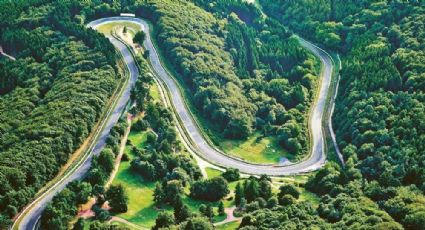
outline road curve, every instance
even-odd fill
[[[177,84],[164,68],[161,63],[157,52],[150,37],[149,28],[147,22],[141,19],[128,17],[111,17],[97,20],[88,24],[89,27],[95,28],[102,24],[117,21],[127,21],[139,24],[146,33],[147,37],[144,43],[145,48],[150,51],[149,59],[155,71],[170,92],[172,103],[189,137],[193,142],[199,156],[208,161],[219,166],[237,168],[243,173],[259,175],[264,174],[272,176],[279,176],[302,173],[312,171],[317,169],[324,165],[326,158],[324,151],[324,139],[322,131],[322,122],[326,101],[331,80],[332,68],[332,62],[328,54],[324,51],[310,43],[301,39],[301,44],[320,58],[323,64],[321,85],[317,100],[312,111],[310,124],[313,141],[312,152],[309,158],[302,162],[285,166],[279,166],[256,164],[249,163],[226,155],[210,145],[204,138],[189,111],[180,92]],[[42,213],[45,208],[55,195],[65,188],[68,183],[72,181],[82,179],[89,169],[93,156],[98,155],[105,145],[105,141],[113,125],[117,122],[129,99],[130,91],[138,76],[138,71],[137,66],[130,52],[125,45],[110,36],[110,40],[116,48],[120,51],[129,70],[130,74],[130,79],[117,103],[108,119],[104,121],[106,124],[88,158],[74,171],[53,186],[26,208],[24,216],[17,219],[20,220],[19,229],[26,230],[35,229]]]
[[[123,21],[136,23],[144,29],[147,35],[144,46],[150,53],[149,58],[153,68],[157,75],[167,88],[171,96],[171,100],[174,108],[180,120],[187,132],[188,137],[193,141],[192,145],[200,157],[209,162],[216,165],[227,168],[231,167],[239,169],[242,173],[259,175],[264,174],[272,176],[279,176],[295,174],[313,171],[323,166],[326,160],[326,156],[324,152],[324,140],[322,128],[324,112],[332,75],[333,67],[331,58],[325,51],[304,40],[300,39],[301,44],[317,56],[323,64],[320,90],[316,102],[313,107],[311,117],[309,122],[312,136],[312,151],[307,160],[301,162],[289,165],[281,165],[260,164],[250,163],[227,155],[209,144],[205,139],[185,103],[184,99],[176,82],[165,69],[161,63],[158,53],[153,44],[150,36],[148,23],[144,20],[139,18],[125,17],[110,17],[93,21],[88,25],[93,26],[98,26],[105,23]],[[128,63],[130,67],[132,63]]]
[[[124,58],[124,60],[128,65],[129,70],[131,74],[127,84],[123,90],[109,116],[103,121],[104,125],[103,129],[99,135],[97,141],[94,145],[89,155],[79,167],[69,175],[64,176],[59,182],[54,185],[37,199],[26,207],[22,213],[23,216],[18,216],[17,220],[21,220],[18,227],[21,230],[29,230],[36,229],[39,220],[43,211],[47,205],[53,198],[56,194],[63,190],[69,182],[82,179],[90,168],[93,157],[98,155],[105,146],[106,140],[109,135],[111,129],[117,122],[125,108],[130,97],[131,88],[133,87],[137,79],[138,71],[131,54],[124,44],[123,44],[114,38],[108,37],[113,44],[121,53]],[[15,227],[16,221],[12,227],[13,229]]]

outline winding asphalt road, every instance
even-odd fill
[[[195,148],[198,155],[205,160],[213,164],[223,167],[230,167],[239,169],[243,173],[259,175],[264,174],[272,176],[279,176],[302,173],[312,171],[317,169],[324,165],[326,158],[324,151],[324,139],[322,129],[322,122],[328,91],[330,84],[333,65],[329,55],[324,51],[308,42],[300,39],[302,45],[311,51],[320,58],[323,64],[321,85],[319,93],[311,115],[310,125],[313,143],[311,155],[304,161],[295,164],[282,166],[277,165],[255,164],[244,161],[227,155],[213,147],[205,140],[185,103],[178,86],[174,79],[170,76],[161,63],[157,52],[150,37],[149,28],[147,22],[141,19],[128,17],[111,17],[97,20],[88,24],[88,27],[95,28],[102,24],[112,22],[124,21],[136,23],[146,32],[147,37],[144,43],[145,48],[150,51],[149,59],[157,75],[167,88],[171,96],[172,104],[184,127],[188,136],[192,141],[191,146]],[[106,125],[88,158],[74,171],[69,175],[63,177],[61,181],[57,183],[31,204],[27,206],[23,215],[18,220],[20,219],[19,229],[28,230],[35,229],[42,213],[49,201],[70,182],[75,180],[82,179],[90,167],[93,156],[98,155],[105,145],[105,141],[111,129],[121,115],[129,99],[130,91],[136,80],[139,73],[135,62],[129,50],[121,42],[111,37],[109,39],[113,44],[121,53],[130,72],[130,79],[116,105],[110,117],[104,121]]]
[[[130,96],[131,89],[134,85],[138,76],[138,71],[131,54],[127,47],[113,37],[109,37],[110,40],[116,48],[120,51],[131,74],[127,84],[123,90],[108,118],[102,122],[104,123],[104,127],[99,136],[89,155],[79,167],[69,175],[63,177],[61,181],[58,182],[37,199],[26,207],[22,215],[17,218],[17,220],[21,220],[18,226],[20,230],[29,230],[36,229],[39,220],[43,211],[56,194],[63,190],[69,182],[82,179],[86,174],[90,168],[93,157],[98,155],[104,147],[108,136],[112,127],[115,125],[125,109]]]
[[[312,110],[310,125],[312,136],[312,151],[309,157],[304,161],[295,164],[285,165],[256,164],[247,162],[237,158],[227,155],[208,143],[193,118],[187,106],[175,80],[165,69],[162,64],[156,49],[152,42],[149,31],[149,27],[146,21],[138,18],[126,17],[110,17],[92,21],[89,25],[97,26],[105,23],[114,22],[132,22],[140,25],[147,35],[144,46],[150,52],[149,58],[153,68],[157,75],[167,88],[170,94],[173,107],[185,129],[188,136],[193,142],[192,146],[196,149],[196,153],[205,160],[213,164],[226,168],[230,167],[239,169],[242,173],[259,175],[264,174],[272,176],[279,176],[309,172],[317,169],[324,165],[326,158],[324,151],[324,139],[322,129],[322,121],[331,80],[333,67],[332,62],[328,54],[324,51],[310,43],[304,40],[300,39],[302,45],[318,56],[323,64],[321,85],[317,100]],[[128,63],[130,67],[132,63]]]

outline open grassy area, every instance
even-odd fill
[[[216,229],[219,230],[234,230],[238,228],[240,224],[240,222],[238,221],[232,221],[234,222],[230,222],[222,225],[216,226]]]
[[[221,175],[222,173],[222,172],[216,169],[210,168],[208,167],[204,170],[206,170],[207,176],[209,178],[213,178]]]
[[[130,164],[131,160],[134,156],[131,154],[130,147],[126,145],[126,153],[129,157],[130,161],[121,162],[119,169],[116,176],[113,181],[113,184],[122,184],[125,188],[127,194],[129,198],[128,209],[127,213],[119,214],[118,216],[140,226],[146,227],[150,227],[154,225],[157,214],[152,195],[155,187],[155,183],[145,181],[142,177],[137,175],[130,171]],[[146,132],[137,133],[131,132],[128,139],[136,146],[142,147],[146,139]]]
[[[138,24],[130,22],[109,22],[111,23],[107,23],[100,25],[97,29],[98,31],[105,34],[106,35],[110,35],[114,27],[119,27],[123,28],[125,25],[128,29],[128,32],[133,33],[134,33],[141,30],[140,26]]]
[[[121,162],[119,169],[113,181],[113,184],[122,184],[125,188],[127,194],[129,198],[128,209],[126,213],[119,214],[118,217],[122,218],[139,226],[149,228],[153,226],[159,211],[164,210],[173,211],[173,207],[166,205],[161,207],[161,209],[155,206],[153,199],[153,195],[155,187],[155,182],[150,182],[146,181],[140,176],[130,171],[130,162],[134,157],[130,150],[130,146],[126,146],[125,152],[129,157],[130,161]],[[217,215],[218,202],[207,202],[195,200],[188,196],[189,190],[187,187],[185,190],[186,195],[183,196],[183,202],[188,205],[191,211],[198,214],[200,205],[205,204],[211,204],[214,208]],[[132,144],[136,146],[143,147],[146,141],[146,132],[131,132],[129,135],[129,139]],[[217,222],[221,221],[226,217],[222,216],[216,216],[213,221]],[[232,201],[224,201],[225,207],[233,206]],[[214,170],[215,176],[219,176],[220,172],[211,168],[211,172]],[[234,188],[236,184],[234,182],[229,185]]]
[[[262,163],[278,163],[283,157],[292,161],[294,157],[286,151],[281,147],[280,147],[276,138],[272,137],[262,137],[260,133],[256,132],[247,139],[245,140],[237,140],[221,139],[220,144],[221,149],[227,153],[243,159],[249,162]]]

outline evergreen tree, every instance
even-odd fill
[[[218,213],[220,216],[224,216],[225,215],[225,211],[223,202],[221,200],[218,206]]]
[[[244,192],[240,183],[238,182],[235,188],[235,202],[236,206],[239,206],[242,198],[244,197]]]
[[[214,212],[213,208],[209,203],[206,207],[204,215],[211,221],[214,216]]]
[[[176,200],[174,204],[174,217],[177,223],[180,223],[188,219],[191,215],[190,211],[187,205],[183,204],[183,202],[180,196],[176,199]]]
[[[156,183],[156,185],[153,196],[154,196],[154,200],[156,204],[160,204],[164,202],[165,196],[165,195],[162,184],[160,183]]]
[[[121,213],[122,213],[126,212],[128,208],[127,206],[128,198],[122,185],[111,185],[107,192],[106,193],[106,197],[109,202],[110,207],[112,212]]]
[[[169,212],[163,211],[161,211],[158,215],[157,219],[156,217],[155,226],[151,229],[156,230],[163,228],[168,227],[173,225],[175,221],[174,220],[173,214]]]
[[[244,192],[244,196],[248,203],[252,202],[253,201],[258,197],[259,197],[259,187],[258,183],[256,179],[250,179]]]

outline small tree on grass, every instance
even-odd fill
[[[225,215],[225,211],[223,202],[221,200],[218,207],[218,213],[220,216],[224,216]]]
[[[187,222],[183,222],[179,227],[178,229],[191,230],[213,230],[214,228],[214,227],[209,220],[204,217],[191,217]]]
[[[279,199],[285,195],[289,194],[290,195],[297,199],[299,198],[300,194],[299,190],[293,185],[291,184],[286,184],[288,185],[284,185],[279,188],[280,192],[279,191],[278,197]]]
[[[157,218],[156,219],[155,226],[151,229],[155,230],[157,230],[159,229],[168,227],[174,224],[174,218],[172,213],[164,211],[163,211],[159,213]]]
[[[235,189],[235,202],[236,206],[239,206],[242,198],[244,197],[244,194],[241,184],[238,182]]]
[[[153,196],[154,196],[154,200],[156,204],[160,204],[164,202],[165,196],[164,190],[162,185],[161,183],[157,183],[155,188]]]
[[[206,217],[211,220],[214,216],[214,212],[212,207],[209,203],[208,205],[204,206],[206,205],[201,205],[199,209],[200,212]]]
[[[177,223],[180,223],[188,219],[191,215],[190,211],[187,205],[183,204],[183,202],[180,196],[179,195],[175,202],[174,207],[174,216]]]
[[[127,28],[128,27],[124,26],[123,31],[123,33],[127,33]]]
[[[196,181],[192,186],[190,189],[190,196],[196,199],[199,199],[209,201],[217,201],[221,199],[226,196],[229,192],[228,185],[227,181],[223,178],[221,177],[212,178],[212,179]]]
[[[122,185],[112,185],[108,190],[106,194],[106,197],[109,202],[110,207],[112,212],[121,213],[122,213],[126,212],[128,208],[127,206],[128,198]]]
[[[228,168],[223,174],[222,172],[222,177],[226,179],[229,183],[230,182],[236,181],[240,179],[240,174],[238,169],[230,168]]]
[[[143,31],[138,31],[135,35],[133,39],[133,42],[136,43],[142,44],[146,38],[146,33]]]

